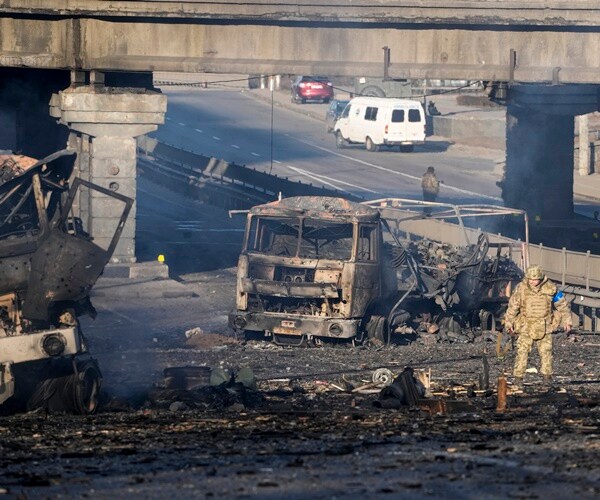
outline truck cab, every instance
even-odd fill
[[[371,305],[387,293],[384,280],[381,275],[382,239],[379,210],[340,198],[318,197],[294,197],[255,207],[249,210],[243,248],[238,263],[236,310],[231,313],[229,319],[230,326],[240,332],[260,332],[276,341],[321,337],[348,339],[361,337],[365,314]]]

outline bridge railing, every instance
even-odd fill
[[[141,153],[164,161],[177,166],[188,173],[212,179],[218,182],[229,182],[243,187],[250,191],[269,195],[265,202],[276,200],[280,192],[285,197],[306,195],[343,197],[362,202],[360,198],[351,196],[347,193],[297,181],[293,181],[286,178],[240,165],[179,148],[146,136],[142,136],[137,139],[138,149]]]

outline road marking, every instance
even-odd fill
[[[239,149],[241,148],[237,145],[233,144],[230,146],[235,149]]]
[[[272,159],[273,163],[280,164],[283,162],[277,160],[273,160]]]
[[[389,173],[410,179],[420,183],[421,177],[394,170],[346,155],[315,144],[286,134],[291,139],[329,153],[336,156],[358,163],[371,168]],[[504,201],[501,198],[483,194],[459,188],[445,184],[441,184],[440,188],[460,193],[479,197],[500,202]]]
[[[375,194],[379,196],[384,196],[383,194],[377,191],[361,186],[353,184],[333,178],[319,174],[315,174],[300,168],[288,165],[288,169],[289,168],[299,173],[319,179],[325,179],[360,190]]]
[[[222,139],[216,136],[212,136],[213,139],[219,141]]]
[[[167,122],[168,121],[171,121],[171,118],[170,117],[166,117]]]
[[[254,152],[251,152],[251,156],[252,155],[256,157],[260,157],[260,155]]]
[[[351,192],[340,187],[331,182],[325,180],[317,175],[307,171],[300,169],[291,165],[287,165],[287,169],[288,168],[295,171],[301,175],[308,177],[308,178],[320,183],[331,187],[336,190],[350,194],[352,194]]]
[[[183,126],[181,127],[185,127],[187,125],[185,123],[179,122],[178,121],[178,125]]]
[[[203,130],[196,128],[195,131],[199,133],[203,133]]]

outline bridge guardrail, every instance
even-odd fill
[[[168,162],[177,164],[195,174],[216,180],[225,179],[258,192],[270,194],[272,200],[276,199],[279,193],[286,197],[307,195],[316,196],[325,196],[342,197],[357,201],[362,201],[362,199],[337,190],[320,187],[298,181],[292,181],[288,179],[216,158],[206,156],[179,148],[146,136],[140,136],[137,141],[138,149],[143,153]]]

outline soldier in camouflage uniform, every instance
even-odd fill
[[[440,182],[437,177],[433,166],[428,166],[426,173],[422,177],[422,182],[423,200],[429,202],[435,202],[437,197],[439,193],[440,186]],[[431,207],[424,207],[424,212],[427,216],[431,214]]]
[[[552,377],[552,333],[562,324],[565,331],[570,331],[572,327],[570,305],[562,293],[555,284],[546,278],[540,266],[532,266],[527,269],[525,277],[515,290],[510,299],[504,322],[504,326],[507,331],[518,334],[517,345],[517,352],[513,371],[516,385],[520,385],[527,366],[528,355],[535,343],[541,359],[541,372],[544,377],[544,383],[550,385]]]

